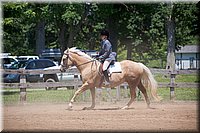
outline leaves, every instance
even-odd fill
[[[25,3],[3,2],[3,12],[4,16],[3,21],[3,27],[4,31],[3,36],[3,40],[4,52],[10,52],[17,55],[24,54],[34,54],[35,50],[35,32],[37,23],[42,19],[45,23],[45,37],[46,47],[56,48],[67,47],[71,42],[71,45],[79,47],[83,49],[99,49],[99,31],[104,28],[107,28],[115,31],[118,39],[119,55],[120,59],[126,58],[124,51],[128,45],[132,45],[133,60],[137,60],[144,61],[153,58],[161,58],[165,59],[166,57],[165,51],[167,50],[166,29],[167,27],[166,22],[170,13],[174,14],[176,26],[176,45],[184,45],[194,43],[196,43],[197,38],[195,34],[197,30],[197,12],[198,10],[195,3],[173,3],[173,10],[165,3],[148,3],[144,4],[134,3],[127,4],[121,3],[116,4],[112,3],[108,4],[94,3],[87,4],[83,3],[76,3],[72,4],[68,3],[57,4],[45,3]],[[113,22],[117,23],[119,27],[107,27],[111,21],[111,17]],[[63,34],[63,44],[61,44],[60,35],[63,27],[65,28]],[[17,46],[17,49],[12,48]]]

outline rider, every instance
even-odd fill
[[[100,50],[98,58],[100,59],[101,63],[103,63],[103,72],[105,79],[105,85],[109,85],[110,84],[109,82],[109,78],[107,70],[111,62],[113,62],[115,59],[116,53],[114,52],[112,52],[112,46],[109,40],[108,41],[109,37],[109,33],[108,31],[104,29],[105,30],[102,30],[100,36],[101,41],[100,45],[101,43],[101,50]]]

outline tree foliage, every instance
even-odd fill
[[[127,49],[130,54],[128,54],[130,59],[146,62],[150,59],[166,59],[167,43],[166,35],[167,23],[167,18],[172,11],[173,13],[175,20],[175,24],[176,28],[175,31],[176,45],[184,45],[197,43],[197,14],[198,9],[195,3],[173,3],[174,7],[173,12],[166,3],[148,3],[144,4],[138,3],[129,3],[131,4],[117,3],[104,4],[98,3],[74,3],[76,4],[64,3],[60,4],[46,3],[42,4],[38,3],[21,3],[3,2],[3,42],[4,52],[9,52],[15,55],[28,54],[36,54],[36,46],[41,44],[36,44],[36,40],[39,39],[36,35],[38,29],[36,28],[39,22],[44,22],[45,38],[45,48],[60,48],[64,50],[68,47],[75,46],[84,49],[99,49],[99,31],[104,28],[107,28],[112,33],[110,39],[114,46],[114,51],[119,51],[119,57],[121,60],[125,56],[123,51]]]

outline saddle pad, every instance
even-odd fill
[[[114,65],[110,65],[110,68],[109,66],[108,70],[110,74],[113,73],[118,73],[122,72],[121,66],[119,62],[115,62]]]

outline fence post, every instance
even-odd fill
[[[110,102],[114,101],[111,99],[113,99],[111,93],[111,88],[106,88],[107,96],[110,100]]]
[[[128,85],[126,84],[124,84],[125,96],[126,99],[128,96]]]
[[[117,92],[116,96],[117,100],[120,100],[120,94],[121,96],[120,91],[120,86],[117,86],[116,89],[116,94]]]
[[[27,94],[26,89],[24,85],[26,82],[26,77],[23,70],[25,69],[21,68],[20,71],[21,69],[22,73],[20,76],[20,103],[24,104],[26,101],[26,92]]]
[[[176,84],[175,83],[175,78],[178,73],[177,71],[170,71],[170,100],[174,100],[175,98],[175,90],[174,92]]]

